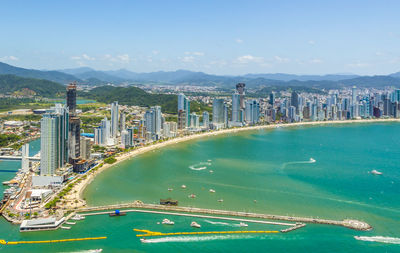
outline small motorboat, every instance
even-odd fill
[[[173,188],[168,188],[168,191],[173,191]]]
[[[310,162],[312,163],[316,162],[316,160],[312,158],[310,158]]]
[[[146,238],[140,238],[140,241],[143,243],[147,243],[148,242]]]
[[[75,222],[64,222],[68,225],[75,225],[77,223]]]
[[[241,227],[248,227],[248,224],[244,223],[245,222],[240,222],[239,225]]]
[[[210,169],[209,173],[213,173],[215,171],[211,170]]]
[[[62,229],[68,230],[72,228],[71,227],[61,226],[61,230]]]
[[[186,189],[186,185],[182,185],[181,187],[182,189]]]
[[[195,194],[191,194],[187,197],[192,198],[196,198],[196,195]]]
[[[210,193],[214,193],[217,192],[213,189],[210,189],[209,191]]]
[[[223,199],[219,199],[218,202],[223,202],[224,200]]]
[[[174,225],[174,222],[168,219],[163,219],[162,224],[169,225]]]
[[[75,216],[70,219],[78,221],[80,220],[84,220],[85,218],[85,217],[78,214],[75,215]]]
[[[383,173],[378,171],[374,169],[374,170],[371,171],[371,174],[378,175],[382,175]]]
[[[201,225],[196,222],[193,221],[190,226],[196,228],[201,228]]]

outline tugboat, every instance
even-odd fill
[[[201,225],[194,221],[191,223],[191,227],[200,228],[201,228]]]

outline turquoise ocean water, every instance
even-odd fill
[[[160,198],[171,197],[177,199],[182,206],[190,206],[288,215],[307,216],[336,219],[354,218],[366,221],[374,227],[373,231],[363,232],[326,225],[308,225],[304,228],[290,233],[263,235],[187,236],[159,238],[148,243],[141,243],[135,236],[134,228],[146,229],[163,232],[172,231],[191,231],[190,222],[195,220],[202,225],[201,231],[228,230],[238,230],[237,222],[219,221],[185,217],[167,217],[176,222],[174,226],[168,227],[158,224],[166,215],[131,213],[124,217],[110,218],[106,215],[89,217],[73,226],[71,230],[25,233],[18,233],[18,227],[0,220],[0,237],[10,241],[17,240],[38,240],[98,236],[107,236],[108,240],[42,245],[0,246],[0,252],[77,252],[101,248],[106,252],[340,252],[400,252],[400,124],[392,123],[337,125],[313,127],[299,127],[243,132],[232,135],[226,135],[201,139],[175,145],[139,156],[116,166],[102,173],[87,189],[84,196],[90,205],[110,204],[141,200],[147,203],[157,203]],[[248,230],[273,230],[283,228],[275,225],[249,224]],[[0,172],[1,181],[14,177],[12,173]],[[368,172],[374,169],[384,173],[380,177]],[[11,163],[1,162],[0,169],[11,167]],[[353,236],[365,236],[367,241],[356,240]],[[196,194],[196,199],[189,198],[188,194]],[[180,188],[182,184],[188,187],[184,190]],[[216,193],[210,193],[208,189],[214,189]]]

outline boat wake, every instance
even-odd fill
[[[311,164],[316,162],[316,160],[312,158],[311,158],[307,161],[299,161],[287,162],[282,164],[281,169],[285,169],[288,165],[301,164]]]
[[[203,241],[224,240],[245,239],[255,238],[252,236],[245,235],[247,236],[229,235],[217,235],[213,236],[188,236],[168,237],[149,239],[147,239],[141,242],[146,243],[158,243],[177,242],[198,242]]]
[[[205,222],[215,225],[219,225],[233,227],[241,227],[241,225],[239,224],[232,224],[224,222],[216,222],[208,220],[204,220]]]
[[[209,162],[201,162],[190,166],[188,167],[192,170],[198,171],[207,169],[207,166],[211,166],[211,163]]]
[[[91,249],[87,250],[82,250],[78,251],[64,252],[67,253],[97,253],[102,252],[102,249]]]
[[[372,242],[388,243],[391,244],[400,244],[400,238],[391,237],[377,236],[370,236],[372,237],[366,236],[354,236],[355,239],[358,240]]]

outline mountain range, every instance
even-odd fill
[[[278,73],[274,74],[248,74],[240,76],[233,76],[213,75],[200,72],[195,72],[186,70],[168,71],[163,71],[144,73],[140,73],[134,72],[124,69],[109,71],[101,71],[86,67],[56,70],[51,71],[20,68],[0,62],[0,75],[9,74],[27,78],[45,79],[63,84],[66,84],[72,81],[76,81],[81,84],[99,86],[111,83],[116,85],[121,84],[156,84],[179,85],[206,86],[217,86],[223,88],[231,88],[235,84],[239,82],[244,82],[247,86],[252,88],[274,86],[278,87],[287,86],[296,86],[320,88],[335,88],[355,85],[361,87],[374,87],[395,86],[400,87],[400,72],[394,73],[389,75],[371,76],[362,76],[350,74],[310,75],[298,75]]]

